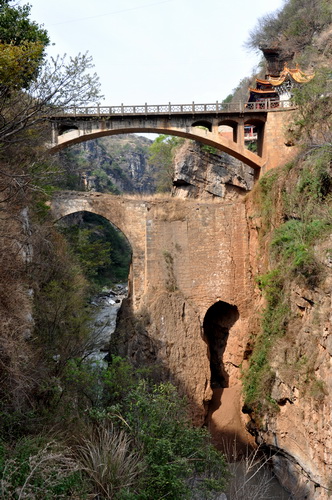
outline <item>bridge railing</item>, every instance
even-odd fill
[[[201,104],[192,102],[191,104],[178,104],[150,105],[146,104],[142,105],[136,105],[102,106],[70,107],[56,110],[53,116],[65,116],[84,117],[89,116],[93,117],[110,116],[139,115],[151,115],[196,114],[217,113],[215,114],[261,111],[272,111],[292,107],[291,101],[281,101],[273,99],[267,99],[256,102],[239,102],[221,103],[217,101],[215,103]]]

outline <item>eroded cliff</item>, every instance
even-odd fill
[[[215,197],[229,201],[238,199],[252,189],[254,181],[254,173],[253,169],[225,153],[216,150],[211,153],[211,148],[205,147],[196,142],[187,140],[177,151],[174,160],[173,194],[178,197],[191,197],[203,199],[211,199]]]
[[[332,445],[330,418],[332,409],[331,382],[331,292],[332,279],[330,250],[331,246],[331,219],[330,212],[331,164],[329,158],[317,163],[317,152],[309,155],[306,160],[300,159],[290,167],[272,173],[264,179],[247,201],[248,219],[251,237],[256,253],[252,252],[254,274],[262,295],[257,295],[256,306],[263,305],[258,328],[252,333],[248,348],[250,354],[249,367],[245,377],[246,410],[252,416],[252,429],[260,443],[267,443],[277,453],[273,460],[279,478],[292,493],[295,499],[330,499],[330,488]]]
[[[332,409],[330,372],[331,360],[331,275],[329,195],[330,162],[324,163],[325,175],[309,161],[271,172],[244,198],[246,180],[242,178],[229,199],[223,184],[219,191],[224,197],[213,194],[209,184],[205,195],[198,194],[206,187],[206,173],[211,167],[211,155],[197,157],[190,142],[185,147],[189,157],[180,152],[181,165],[194,163],[194,180],[187,179],[180,197],[190,194],[187,199],[168,198],[148,201],[145,210],[145,250],[140,255],[145,272],[139,306],[135,311],[129,299],[119,318],[118,339],[121,354],[126,354],[139,365],[144,360],[156,365],[155,377],[170,377],[191,400],[196,423],[203,423],[210,408],[220,411],[221,418],[212,418],[211,423],[216,442],[224,436],[246,444],[251,442],[245,424],[258,442],[269,446],[279,478],[296,499],[327,499],[331,469],[331,434],[329,418]],[[214,185],[225,181],[224,171],[214,175]],[[312,198],[311,186],[320,190],[320,199]],[[214,393],[219,393],[219,402],[211,402]],[[241,394],[244,379],[245,397]],[[218,310],[215,316],[210,316],[212,310]]]

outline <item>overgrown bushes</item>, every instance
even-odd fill
[[[168,383],[155,384],[120,358],[114,358],[114,362],[108,367],[99,365],[94,362],[76,364],[76,368],[67,370],[66,377],[58,380],[64,393],[70,387],[71,411],[61,423],[57,422],[57,432],[50,431],[53,437],[42,434],[25,438],[16,442],[3,442],[0,451],[1,496],[6,499],[23,498],[28,494],[38,499],[74,497],[86,498],[93,493],[105,499],[134,499],[148,500],[167,497],[178,499],[192,498],[200,492],[199,498],[208,498],[223,490],[227,481],[227,468],[223,456],[211,445],[208,432],[199,428],[194,428],[191,424],[185,400],[179,396],[175,387]],[[49,416],[48,428],[59,419]],[[76,408],[76,419],[72,420]],[[61,411],[58,402],[56,409]]]

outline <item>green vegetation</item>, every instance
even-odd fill
[[[175,388],[169,383],[156,385],[152,385],[143,380],[125,397],[126,413],[126,422],[135,433],[145,458],[146,472],[142,494],[138,498],[147,499],[168,497],[176,499],[191,498],[190,491],[200,491],[204,498],[209,498],[209,492],[214,496],[217,491],[222,491],[225,486],[226,466],[222,455],[211,446],[207,430],[192,427],[189,422],[189,414],[184,400],[180,398]]]
[[[127,493],[129,498],[147,499],[162,498],[167,495],[175,499],[189,498],[191,489],[203,491],[204,498],[209,498],[209,492],[223,491],[226,481],[227,473],[223,456],[212,447],[207,431],[191,426],[187,401],[179,396],[174,386],[169,383],[155,383],[144,375],[145,370],[136,371],[121,358],[113,357],[112,363],[107,369],[90,365],[90,369],[99,370],[98,377],[103,380],[102,398],[88,394],[88,400],[99,401],[99,405],[95,403],[90,409],[90,417],[99,425],[103,426],[108,422],[112,422],[113,428],[126,434],[128,440],[132,443],[131,452],[135,452],[138,469],[135,490]],[[76,384],[79,380],[85,395],[87,386],[85,372],[87,365],[80,365],[80,371],[75,374]],[[87,385],[91,392],[96,391],[96,381]]]
[[[246,404],[256,411],[275,410],[276,406],[270,396],[275,374],[271,366],[274,350],[279,340],[287,334],[287,328],[294,315],[291,311],[290,295],[291,287],[296,283],[303,287],[312,288],[318,286],[322,276],[321,264],[317,260],[315,253],[315,245],[331,233],[332,226],[331,197],[332,190],[331,175],[332,149],[324,143],[313,148],[308,145],[305,157],[301,157],[286,168],[267,173],[260,182],[256,194],[262,218],[261,240],[264,247],[269,242],[270,260],[270,271],[258,278],[258,284],[264,295],[266,303],[261,322],[262,333],[255,340],[249,368],[244,375],[244,389]],[[300,376],[311,393],[317,392],[319,383],[310,372],[309,368],[300,367],[297,372],[295,367],[291,368],[292,377]],[[304,363],[308,365],[308,360]]]
[[[129,244],[124,236],[110,223],[105,219],[92,213],[84,212],[79,216],[79,223],[77,224],[78,215],[70,216],[62,222],[62,232],[66,238],[70,246],[74,258],[78,259],[80,267],[86,278],[91,282],[99,287],[110,286],[115,283],[127,281],[129,272],[129,267],[131,259],[131,250]]]
[[[154,165],[157,169],[156,176],[156,188],[157,192],[168,192],[172,189],[173,171],[173,160],[176,149],[183,143],[184,139],[178,137],[163,135],[158,136],[150,147],[150,152],[149,163]]]
[[[40,65],[44,56],[46,46],[50,43],[47,31],[29,19],[30,11],[31,7],[28,5],[11,7],[8,2],[2,1],[0,4],[0,69],[1,93],[5,93],[12,89],[26,88],[37,73]]]
[[[200,147],[201,151],[208,153],[217,155],[221,153],[220,152],[217,148],[207,145],[204,145],[200,143]]]
[[[4,498],[21,498],[28,493],[36,498],[62,498],[66,496],[88,498],[92,493],[106,499],[152,499],[167,496],[176,499],[191,498],[192,492],[200,491],[203,498],[212,498],[226,486],[227,469],[223,456],[212,447],[206,430],[192,427],[186,402],[170,383],[155,384],[120,358],[115,357],[109,367],[99,365],[94,362],[71,361],[67,366],[65,376],[57,379],[62,393],[61,404],[57,401],[57,410],[62,412],[53,418],[54,405],[49,406],[48,425],[55,419],[61,419],[62,432],[52,437],[34,433],[13,443],[2,441],[0,460],[1,491]],[[72,412],[65,418],[63,405]],[[75,411],[77,416],[74,423],[70,421]]]
[[[291,66],[296,62],[301,63],[302,69],[314,67],[315,77],[308,83],[293,90],[293,100],[297,107],[294,119],[288,130],[289,143],[301,147],[299,157],[283,168],[267,173],[260,181],[255,191],[256,209],[261,218],[260,231],[260,242],[263,254],[268,250],[268,271],[257,279],[258,285],[265,298],[265,307],[261,320],[261,332],[252,342],[252,353],[248,368],[244,374],[244,392],[247,405],[256,412],[256,417],[267,411],[275,411],[277,407],[271,397],[271,391],[275,377],[276,355],[287,360],[277,369],[283,371],[284,379],[291,387],[294,383],[311,397],[315,394],[324,397],[324,388],[314,373],[316,350],[315,341],[312,337],[306,341],[312,348],[310,353],[303,353],[295,341],[301,312],[291,303],[295,287],[311,291],[318,288],[324,277],[323,263],[317,257],[317,245],[331,234],[332,217],[331,204],[332,191],[331,104],[331,71],[330,66],[331,44],[327,42],[332,21],[332,4],[324,0],[288,0],[281,9],[260,19],[255,30],[250,35],[248,46],[253,49],[275,48],[279,53],[281,59],[294,56]]]
[[[268,14],[260,19],[256,27],[251,33],[248,43],[249,48],[258,49],[262,47],[271,48],[277,46],[286,53],[303,53],[310,47],[315,36],[332,23],[332,6],[328,0],[288,0],[282,8],[273,14]]]

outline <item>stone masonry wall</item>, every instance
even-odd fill
[[[139,360],[151,356],[166,369],[170,377],[189,397],[193,406],[197,422],[203,422],[206,411],[205,404],[211,398],[209,353],[202,329],[205,313],[216,302],[221,301],[237,306],[240,317],[231,329],[224,357],[225,366],[229,366],[229,385],[238,384],[239,368],[247,342],[247,325],[250,312],[250,300],[252,293],[251,274],[248,251],[249,245],[244,203],[203,202],[196,200],[185,200],[167,197],[142,199],[117,197],[95,193],[63,193],[53,200],[52,208],[56,218],[79,210],[87,210],[104,216],[121,229],[131,243],[133,252],[130,289],[131,293],[126,315],[130,310],[137,320],[142,319],[135,335],[124,328],[123,333],[129,340],[127,353],[134,359]],[[127,319],[123,317],[124,325]]]
[[[293,111],[280,111],[267,114],[267,120],[265,125],[264,138],[264,147],[263,156],[266,157],[266,162],[264,167],[262,168],[261,175],[273,168],[284,165],[295,157],[299,150],[287,140],[287,132],[294,117]]]

